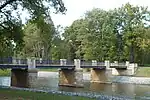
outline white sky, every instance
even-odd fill
[[[71,25],[74,20],[81,18],[81,16],[83,16],[85,12],[93,9],[94,8],[100,8],[106,10],[112,9],[120,7],[124,4],[128,2],[133,5],[145,6],[146,7],[147,5],[149,9],[150,7],[150,0],[63,0],[64,4],[67,9],[66,15],[56,14],[51,14],[52,19],[56,27],[58,25],[67,26]]]
[[[71,25],[73,21],[82,17],[86,11],[92,10],[94,8],[100,8],[106,10],[112,9],[120,7],[124,4],[128,3],[128,2],[133,5],[143,6],[147,7],[148,6],[149,11],[150,9],[150,0],[63,0],[64,4],[67,9],[66,15],[58,14],[56,14],[52,13],[51,16],[53,21],[55,25],[55,26],[60,25],[64,27],[66,26],[70,26]],[[25,21],[25,17],[29,18],[26,14],[28,13],[22,13],[22,14],[21,18],[23,19],[23,23],[27,22]]]

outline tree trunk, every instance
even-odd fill
[[[130,63],[134,63],[134,47],[133,43],[131,43],[130,50]]]

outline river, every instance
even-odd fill
[[[90,83],[90,74],[87,74],[89,73],[83,75],[84,81],[84,88],[79,88],[63,87],[59,87],[58,84],[58,73],[56,72],[38,72],[38,81],[35,85],[34,88],[38,89],[49,90],[55,90],[71,92],[88,92],[103,93],[107,95],[119,95],[135,97],[138,96],[145,96],[150,99],[150,85],[144,85],[134,84],[120,83],[106,84]],[[0,86],[10,86],[10,77],[0,77]]]

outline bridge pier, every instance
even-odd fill
[[[104,69],[96,68],[92,68],[91,71],[91,82],[94,83],[111,83],[112,69],[110,67],[110,62],[109,61],[105,61],[105,64],[106,68]],[[92,64],[93,66],[97,66],[97,61],[96,60],[92,60]]]
[[[138,67],[136,63],[131,64],[127,61],[126,60],[126,65],[124,65],[128,67],[124,68],[112,68],[112,74],[114,75],[118,75],[123,76],[121,75],[128,76],[126,75],[130,76],[134,75],[136,72]],[[117,62],[117,64],[118,64],[118,63]]]
[[[35,70],[35,60],[28,59],[28,69],[20,69],[22,68],[16,69],[12,69],[11,72],[11,86],[18,87],[32,87],[37,79],[37,72],[38,72],[36,68]]]
[[[59,70],[59,86],[63,86],[74,87],[83,87],[83,71],[80,67],[80,60],[79,59],[75,59],[74,62],[75,68],[71,68],[70,70],[70,68],[64,69],[63,68]],[[61,65],[64,65],[65,67],[66,61],[66,60],[61,59],[64,61],[61,61]]]

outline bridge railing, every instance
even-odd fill
[[[94,62],[90,61],[81,61],[81,65],[84,66],[85,65],[86,66],[87,65],[92,66],[93,64],[92,63]],[[94,67],[95,65],[100,66],[105,66],[105,62],[95,62]]]
[[[97,66],[105,66],[105,62],[97,62]]]
[[[38,60],[40,59],[36,60],[36,64],[40,64],[51,65],[61,65],[61,61],[59,60]],[[65,65],[74,65],[74,61],[66,60],[65,63]]]
[[[27,64],[27,59],[14,59],[16,60],[16,64]],[[14,64],[13,62],[12,64]]]
[[[38,65],[63,65],[63,66],[67,65],[71,65],[71,66],[75,65],[74,62],[75,61],[64,59],[57,60],[43,59],[35,59],[35,64]],[[8,57],[2,58],[1,56],[0,60],[0,64],[26,64],[27,66],[28,62],[27,61],[29,60],[25,59],[19,58]],[[80,65],[83,66],[90,66],[88,67],[93,66],[106,66],[105,62],[98,62],[95,60],[90,61],[80,60]],[[110,66],[110,68],[124,68],[128,66],[128,64],[126,63],[118,63],[116,60],[114,63],[110,63],[106,65]]]
[[[12,57],[6,57],[4,58],[0,58],[0,64],[12,64]]]
[[[87,61],[81,60],[81,61],[80,65],[83,66],[92,66],[92,61]]]
[[[41,59],[43,60],[38,59],[37,61],[36,59],[36,64],[40,64],[51,65],[59,65],[60,63],[60,61],[58,60],[45,60]]]
[[[110,67],[113,68],[126,68],[127,67],[126,63],[110,63]]]
[[[74,61],[70,60],[66,60],[66,65],[74,65]]]

